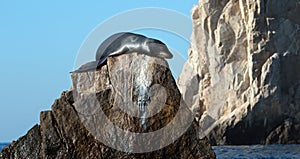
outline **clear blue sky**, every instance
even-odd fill
[[[0,142],[7,142],[15,140],[26,133],[34,124],[39,123],[39,115],[41,110],[50,110],[54,100],[60,96],[61,92],[70,88],[71,84],[70,76],[69,72],[72,70],[79,48],[90,32],[98,25],[116,14],[129,10],[144,7],[160,7],[175,10],[190,17],[190,11],[193,6],[197,4],[197,0],[182,1],[183,0],[158,0],[102,1],[83,1],[79,2],[71,1],[40,1],[36,0],[16,1],[0,1],[0,72],[1,76],[0,81]],[[178,42],[176,49],[185,57],[187,57],[188,44],[182,44]]]

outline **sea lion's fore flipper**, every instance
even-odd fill
[[[108,56],[120,55],[121,54],[128,53],[130,50],[127,46],[123,46],[123,47],[110,53]]]
[[[110,53],[105,53],[104,56],[101,57],[98,61],[97,69],[98,68],[102,65],[103,65],[103,63],[108,59],[106,58],[110,56],[119,55],[127,52],[130,50],[126,47],[122,48],[121,50],[117,50]]]
[[[107,56],[105,57],[100,58],[97,62],[97,68],[101,68],[99,67],[104,64],[104,63],[107,59]]]

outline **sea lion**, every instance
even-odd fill
[[[164,58],[172,58],[173,56],[167,47],[164,43],[156,39],[149,38],[145,36],[138,34],[126,32],[120,32],[122,33],[117,33],[113,35],[108,38],[101,44],[97,50],[96,55],[96,61],[89,62],[83,65],[78,69],[72,72],[83,72],[95,70],[101,67],[102,65],[106,60],[108,56],[112,56],[127,53],[131,53],[135,52],[157,57]]]

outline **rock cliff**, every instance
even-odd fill
[[[300,74],[299,70],[300,66],[300,0],[227,0],[222,1],[214,0],[201,1],[192,9],[193,27],[189,57],[177,82],[184,99],[194,112],[198,113],[199,122],[208,137],[213,144],[254,144],[277,143],[300,143]]]
[[[23,137],[2,150],[2,159],[11,158],[95,158],[212,158],[216,158],[207,139],[199,137],[199,127],[188,108],[183,101],[179,91],[168,67],[168,63],[163,59],[135,53],[131,53],[108,58],[106,64],[96,71],[77,73],[72,73],[72,79],[73,85],[70,91],[63,92],[60,98],[56,100],[52,106],[52,110],[41,112],[40,117],[40,125],[35,126]]]

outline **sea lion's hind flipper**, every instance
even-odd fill
[[[69,73],[79,73],[83,72],[94,71],[96,70],[98,65],[98,61],[91,61],[93,62],[89,62],[81,66],[76,70]]]

